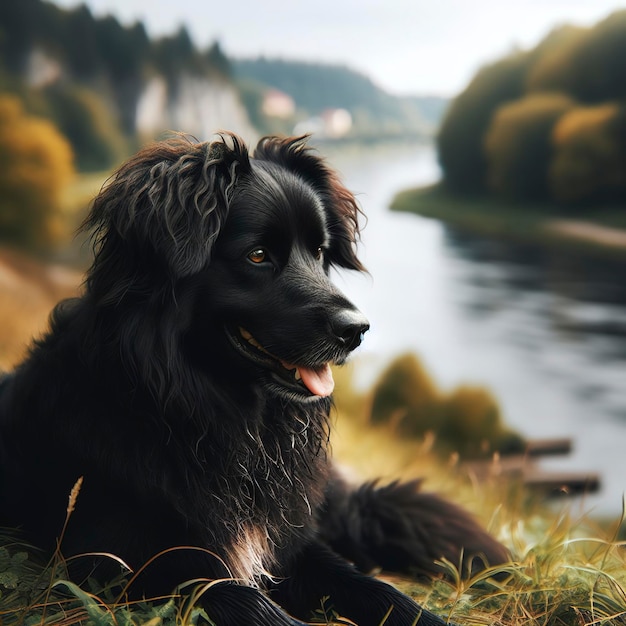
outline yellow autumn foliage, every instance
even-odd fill
[[[552,135],[554,154],[549,170],[550,191],[553,197],[560,202],[573,204],[580,203],[615,193],[623,193],[626,188],[626,147],[619,131],[620,118],[624,113],[616,102],[610,102],[594,106],[578,107],[566,113],[555,126]]]
[[[566,112],[575,106],[574,101],[565,94],[557,93],[540,93],[530,95],[502,106],[498,109],[484,138],[484,153],[487,163],[487,185],[490,190],[503,197],[533,199],[544,197],[548,182],[547,170],[552,154],[550,135],[557,120]]]
[[[59,237],[61,228],[61,194],[74,175],[73,156],[71,146],[51,122],[27,114],[18,98],[8,95],[0,95],[0,239],[16,244],[35,248],[49,246]]]

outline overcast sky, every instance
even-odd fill
[[[620,3],[615,0],[385,0],[377,2],[369,0],[290,0],[98,0],[54,0],[56,4],[67,7],[86,3],[96,15],[112,14],[125,24],[141,19],[152,36],[172,33],[182,24],[186,25],[196,44],[203,48],[217,39],[230,57],[266,56],[340,63],[367,74],[380,86],[393,93],[453,95],[464,87],[479,67],[500,57],[515,47],[531,48],[556,25],[564,23],[591,25],[618,9],[626,7],[626,1]]]

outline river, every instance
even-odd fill
[[[461,234],[434,220],[389,211],[388,206],[395,193],[403,188],[433,183],[440,175],[433,146],[397,147],[327,152],[330,163],[339,170],[347,186],[355,193],[368,219],[362,235],[362,257],[371,275],[365,277],[349,271],[337,276],[338,284],[368,316],[372,326],[360,351],[358,374],[360,385],[371,384],[378,372],[397,354],[411,349],[420,357],[439,385],[446,389],[464,383],[487,386],[497,397],[507,423],[529,438],[572,437],[574,448],[570,456],[541,460],[546,469],[598,472],[602,479],[601,492],[584,497],[583,510],[605,515],[619,514],[626,483],[626,271],[625,263],[590,263],[584,259]]]

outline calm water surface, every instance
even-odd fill
[[[530,438],[572,436],[575,446],[572,455],[541,461],[547,469],[591,470],[601,474],[604,486],[600,494],[585,498],[584,509],[602,513],[619,513],[626,484],[626,263],[591,263],[584,259],[462,235],[436,221],[388,211],[390,200],[399,189],[437,181],[439,172],[432,146],[330,153],[329,161],[340,170],[348,187],[356,192],[369,220],[363,234],[362,255],[372,277],[344,273],[337,280],[343,289],[369,317],[372,327],[361,349],[360,382],[367,385],[394,355],[410,349],[418,354],[441,386],[448,389],[461,383],[485,385],[496,394],[508,423]]]

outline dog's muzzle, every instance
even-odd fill
[[[336,312],[329,320],[329,329],[334,339],[334,348],[330,343],[328,356],[319,355],[315,362],[289,362],[270,352],[245,328],[225,328],[226,334],[234,348],[241,354],[267,372],[272,390],[283,396],[302,401],[308,401],[314,398],[327,397],[333,392],[334,384],[331,368],[331,364],[341,364],[350,352],[360,345],[369,327],[368,321],[358,310],[345,308]]]

